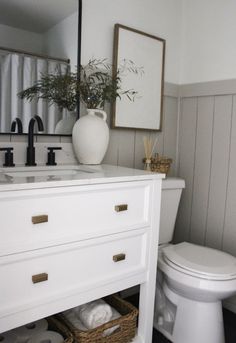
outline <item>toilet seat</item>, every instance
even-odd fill
[[[174,245],[170,245],[162,248],[162,256],[164,261],[171,267],[183,273],[200,278],[211,280],[216,280],[220,281],[236,279],[236,258],[224,252],[209,248],[200,246],[185,242],[178,244]]]

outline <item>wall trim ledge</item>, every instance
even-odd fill
[[[229,95],[236,94],[236,79],[228,79],[230,80],[225,80],[213,81],[198,83],[188,84],[184,84],[179,86],[179,94],[181,98],[193,97],[212,96]]]
[[[177,84],[166,82],[164,84],[164,96],[174,97],[175,98],[179,98],[179,87],[181,87]]]

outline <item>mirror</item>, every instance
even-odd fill
[[[164,75],[165,40],[131,28],[116,23],[114,37],[114,61],[115,73],[118,69],[121,61],[130,60],[143,69],[143,74],[139,77],[133,73],[128,73],[122,76],[121,85],[122,89],[134,89],[138,95],[134,102],[130,101],[127,97],[118,98],[113,107],[113,119],[112,128],[123,128],[153,130],[161,131],[162,113]]]
[[[17,130],[18,123],[22,122],[22,132],[27,134],[29,119],[37,114],[42,118],[44,125],[44,130],[43,134],[51,134],[71,135],[73,125],[77,118],[76,108],[73,114],[65,109],[61,110],[54,104],[50,106],[47,101],[41,99],[37,101],[34,100],[30,102],[25,99],[21,99],[16,95],[22,90],[32,86],[38,80],[40,80],[42,75],[52,74],[58,72],[62,74],[69,70],[75,71],[75,66],[77,65],[78,45],[78,0],[46,0],[42,1],[36,0],[0,0],[0,37],[0,133],[10,134],[12,130]],[[13,121],[17,124],[12,126]]]

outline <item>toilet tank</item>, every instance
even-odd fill
[[[162,181],[162,191],[161,206],[160,223],[159,244],[166,244],[172,241],[174,231],[175,223],[179,205],[182,189],[185,188],[185,180],[178,178],[167,178]]]

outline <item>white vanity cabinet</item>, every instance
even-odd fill
[[[161,190],[161,176],[131,169],[104,166],[102,177],[96,172],[87,179],[63,179],[56,182],[38,182],[36,177],[34,183],[19,179],[12,182],[0,184],[0,273],[1,277],[0,290],[0,333],[38,319],[139,284],[141,284],[139,325],[135,342],[151,343],[157,255]]]

